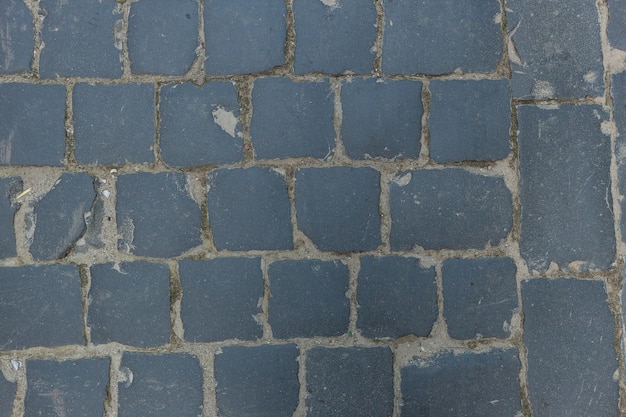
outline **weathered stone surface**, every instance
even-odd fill
[[[14,400],[16,392],[16,384],[7,380],[0,374],[0,399],[3,401],[0,401],[0,417],[11,417],[13,408]]]
[[[11,200],[22,191],[23,185],[21,178],[17,177],[0,178],[0,258],[13,257],[17,255],[14,222],[15,213],[20,204]]]
[[[0,27],[2,47],[0,49],[0,73],[13,73],[30,71],[30,66],[33,55],[34,41],[34,37],[33,18],[26,4],[21,0],[5,0],[0,11]]]
[[[608,6],[610,15],[608,27],[608,37],[611,47],[626,50],[626,26],[622,23],[626,21],[626,2],[619,0],[608,0]]]
[[[618,135],[615,144],[616,161],[618,169],[618,190],[621,195],[626,195],[626,71],[612,76],[611,90],[614,106],[614,120]],[[626,220],[623,215],[620,221],[620,225],[622,241],[626,241]],[[626,213],[626,201],[623,199],[618,199],[623,213]]]

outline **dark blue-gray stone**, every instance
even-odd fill
[[[618,135],[616,141],[615,147],[616,159],[618,170],[618,185],[620,194],[626,195],[626,71],[612,76],[611,89],[611,93],[613,98],[614,114],[614,120]],[[626,219],[621,219],[620,222],[622,241],[626,240]],[[626,213],[626,201],[621,200],[620,204],[622,212]]]
[[[179,261],[179,273],[183,294],[181,305],[181,315],[184,328],[184,336],[186,340],[196,342],[211,342],[231,339],[246,340],[255,340],[262,337],[262,327],[255,317],[260,314],[259,299],[263,298],[264,286],[260,258],[221,258],[212,260],[196,261],[187,259]]]
[[[419,259],[410,257],[385,257],[363,256],[361,260],[361,267],[359,272],[357,293],[358,311],[357,326],[364,336],[370,338],[396,338],[411,334],[421,337],[427,337],[430,333],[438,315],[436,278],[434,267],[425,267],[421,266]]]
[[[341,89],[342,117],[341,137],[347,156],[357,159],[366,159],[379,157],[393,159],[417,158],[420,152],[421,120],[423,110],[421,96],[422,83],[418,81],[379,79],[365,79],[357,78],[343,84]]]
[[[626,50],[626,25],[623,24],[626,22],[626,3],[622,0],[608,0],[609,17],[608,28],[608,39],[611,47],[623,50]]]
[[[600,106],[561,104],[559,108],[550,109],[524,105],[518,107],[520,168],[520,196],[522,208],[520,251],[530,268],[541,271],[546,270],[552,261],[566,268],[571,261],[583,261],[586,269],[608,269],[615,261],[615,244],[610,173],[611,152],[610,137],[602,133],[601,123],[609,118]]]
[[[16,392],[16,383],[6,380],[0,373],[0,417],[11,417],[13,408],[14,400]]]
[[[23,190],[23,184],[21,178],[17,177],[0,178],[0,258],[5,258],[17,256],[16,247],[16,241],[14,225],[14,218],[16,211],[20,204],[11,200]]]
[[[254,347],[234,346],[222,348],[222,352],[215,356],[215,371],[217,412],[220,417],[291,417],[298,406],[299,393],[298,366],[297,358],[299,353],[296,345],[292,344],[284,345],[265,345]]]
[[[438,163],[458,162],[469,160],[473,161],[496,160],[505,158],[510,153],[509,132],[511,121],[511,104],[510,85],[508,79],[500,80],[434,80],[430,82],[431,100],[429,119],[430,139],[430,157]]]
[[[0,49],[0,72],[5,73],[9,73],[26,72],[30,71],[30,66],[33,55],[34,41],[33,18],[30,11],[26,5],[22,0],[4,0],[0,14],[0,28],[2,28],[1,40],[2,46]]]
[[[565,279],[533,279],[522,283],[522,294],[524,302],[524,342],[527,349],[528,372],[527,379],[530,402],[534,416],[562,416],[569,415],[618,417],[619,387],[614,375],[619,366],[613,345],[615,321],[607,303],[607,296],[602,280]]]

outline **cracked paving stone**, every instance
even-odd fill
[[[0,372],[0,417],[11,417],[15,395],[16,395],[16,382],[11,382],[4,378]]]
[[[14,218],[16,211],[20,206],[20,202],[14,202],[11,200],[23,190],[23,184],[21,178],[17,177],[0,178],[0,258],[5,258],[17,256],[16,246],[16,242],[14,226]]]
[[[33,19],[30,11],[22,0],[4,0],[0,12],[0,28],[2,28],[2,48],[0,48],[0,73],[11,73],[26,72],[30,71],[30,67],[34,44],[34,34]]]

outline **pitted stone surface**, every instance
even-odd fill
[[[626,50],[626,26],[622,23],[626,21],[626,2],[619,0],[608,0],[608,5],[610,16],[608,27],[608,37],[611,47]]]
[[[32,15],[25,3],[21,0],[4,0],[0,14],[0,26],[2,33],[2,46],[0,49],[0,73],[8,73],[29,72],[30,68],[34,42],[33,32],[34,32]]]
[[[20,204],[11,200],[22,191],[23,185],[21,178],[18,177],[0,178],[0,258],[5,258],[17,256],[16,245],[16,241],[14,225],[14,219],[15,213]]]
[[[0,399],[3,399],[0,402],[0,417],[11,417],[16,391],[16,384],[7,380],[0,373]]]

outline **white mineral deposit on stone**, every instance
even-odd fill
[[[413,175],[409,172],[401,176],[397,176],[393,179],[393,183],[394,182],[400,186],[405,186],[409,184],[411,180],[412,176]]]
[[[320,0],[323,4],[331,8],[331,9],[335,9],[340,7],[340,3],[339,0]]]
[[[213,110],[212,113],[214,121],[220,128],[234,138],[236,135],[241,137],[241,134],[236,132],[237,125],[239,121],[232,111],[226,110],[222,105],[216,105]]]
[[[597,73],[594,71],[588,71],[583,77],[584,81],[591,84],[595,83],[597,79]]]
[[[550,82],[543,80],[537,80],[534,84],[531,93],[533,97],[538,99],[545,98],[553,97],[555,92],[554,88]]]
[[[22,365],[22,362],[18,360],[11,360],[10,363],[13,370],[16,371],[20,369]]]

